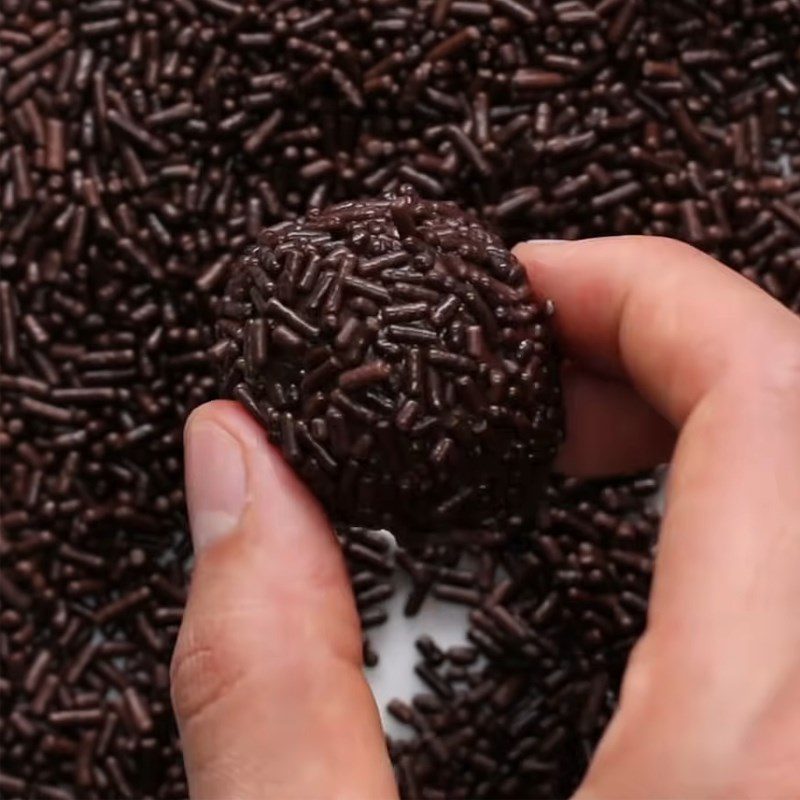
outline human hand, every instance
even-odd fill
[[[637,469],[663,460],[673,447],[673,429],[681,430],[674,456],[647,630],[635,651],[625,677],[621,702],[578,796],[584,800],[628,797],[797,796],[800,782],[800,577],[800,322],[761,291],[692,248],[668,240],[626,237],[564,244],[523,244],[516,249],[538,292],[555,300],[561,340],[574,365],[565,370],[565,390],[569,435],[558,464],[566,472],[595,475]],[[173,699],[180,727],[191,793],[194,798],[393,797],[396,791],[375,706],[362,672],[358,620],[340,552],[318,504],[265,439],[263,432],[236,404],[220,401],[198,408],[187,424],[187,493],[196,561],[189,601],[173,662]]]
[[[685,244],[657,238],[622,237],[555,245],[522,244],[516,251],[542,295],[555,298],[561,343],[578,366],[564,375],[569,439],[561,455],[563,469],[574,474],[601,474],[650,465],[667,453],[668,431],[655,412],[680,432],[672,459],[646,630],[628,662],[618,710],[604,736],[577,797],[581,800],[636,798],[779,798],[800,796],[800,328],[800,321],[745,279]]]

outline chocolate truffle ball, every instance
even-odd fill
[[[520,264],[496,236],[452,203],[427,201],[407,192],[379,199],[345,202],[263,231],[257,243],[234,267],[224,298],[219,302],[215,354],[221,366],[222,395],[239,399],[266,428],[270,438],[315,493],[336,523],[386,528],[402,537],[434,531],[516,528],[529,521],[563,432],[557,363],[551,333],[552,302],[534,299]]]

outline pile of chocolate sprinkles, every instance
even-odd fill
[[[223,395],[237,399],[264,425],[285,456],[322,501],[332,521],[390,530],[406,543],[435,529],[449,534],[465,528],[519,530],[530,523],[561,437],[562,414],[558,370],[550,327],[553,303],[534,300],[524,269],[498,238],[452,203],[420,199],[409,186],[403,193],[376,199],[344,202],[265,230],[233,270],[224,297],[216,304],[218,340],[212,353],[220,363]]]
[[[0,0],[0,446],[2,450],[0,693],[3,708],[1,794],[10,798],[183,798],[187,791],[168,696],[168,662],[185,599],[188,546],[181,478],[181,425],[188,411],[213,395],[211,311],[239,254],[263,229],[341,200],[380,196],[409,183],[425,199],[454,201],[497,230],[507,245],[528,238],[647,233],[680,237],[721,258],[795,311],[800,311],[800,8],[798,0],[362,0]],[[433,543],[393,555],[369,529],[340,530],[365,628],[381,622],[396,563],[412,577],[408,614],[427,601],[460,602],[472,607],[466,644],[445,652],[422,638],[417,673],[431,691],[391,704],[413,735],[390,745],[402,793],[409,798],[566,796],[579,779],[616,698],[621,670],[643,621],[657,520],[646,504],[654,482],[648,476],[602,485],[553,481],[535,525],[513,537],[487,530],[483,541]]]

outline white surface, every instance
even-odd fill
[[[466,643],[467,608],[453,603],[440,601],[429,595],[417,616],[409,618],[403,615],[403,606],[410,590],[410,581],[405,573],[398,570],[394,578],[397,590],[386,606],[390,616],[386,623],[369,631],[369,637],[379,655],[378,666],[366,668],[365,672],[380,710],[385,732],[399,738],[408,737],[410,730],[398,722],[386,712],[386,704],[395,696],[409,703],[413,694],[431,690],[415,675],[414,666],[422,658],[414,645],[415,639],[424,634],[431,636],[441,648]]]
[[[395,696],[409,703],[415,693],[431,691],[414,672],[414,665],[422,659],[414,644],[417,637],[427,634],[442,648],[467,643],[466,637],[468,608],[454,603],[442,601],[429,594],[419,613],[411,618],[404,616],[403,607],[411,587],[410,578],[399,568],[394,574],[396,592],[386,605],[389,617],[386,623],[369,631],[369,636],[374,648],[379,655],[378,666],[365,669],[365,673],[379,708],[385,731],[394,737],[403,738],[409,736],[410,730],[395,720],[386,710],[386,704]],[[664,468],[657,473],[662,486],[651,501],[661,514],[664,509],[664,488],[668,470]]]

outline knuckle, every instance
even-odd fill
[[[791,669],[782,690],[776,691],[773,698],[756,718],[751,728],[742,738],[742,746],[737,756],[731,784],[726,789],[726,797],[800,797],[800,771],[796,768],[800,761],[800,669],[799,664],[796,669]]]
[[[651,242],[655,250],[661,258],[671,261],[679,261],[691,257],[696,257],[701,251],[686,242],[673,238],[661,236],[655,236],[651,237],[642,237],[643,239]]]
[[[774,375],[773,379],[775,387],[778,391],[784,391],[789,393],[800,402],[800,324],[794,333],[786,337],[786,341],[777,348],[773,359],[774,363]]]
[[[211,631],[207,626],[189,626],[182,628],[172,659],[170,670],[171,697],[174,711],[182,726],[204,715],[213,707],[221,705],[233,694],[245,677],[247,670],[246,665],[237,653],[237,649],[231,638],[222,631]]]
[[[725,796],[734,797],[800,797],[800,779],[797,768],[799,753],[797,747],[790,744],[792,739],[771,743],[768,751],[759,747],[755,755],[746,752],[733,770],[734,774],[725,790]]]
[[[658,665],[658,660],[652,654],[653,649],[648,638],[644,635],[634,646],[629,657],[623,681],[621,703],[625,704],[626,708],[638,708],[647,702],[657,681],[654,673]]]
[[[782,402],[786,400],[800,411],[800,323],[775,336],[771,337],[768,343],[768,357],[759,359],[755,365],[755,370],[762,392]]]

